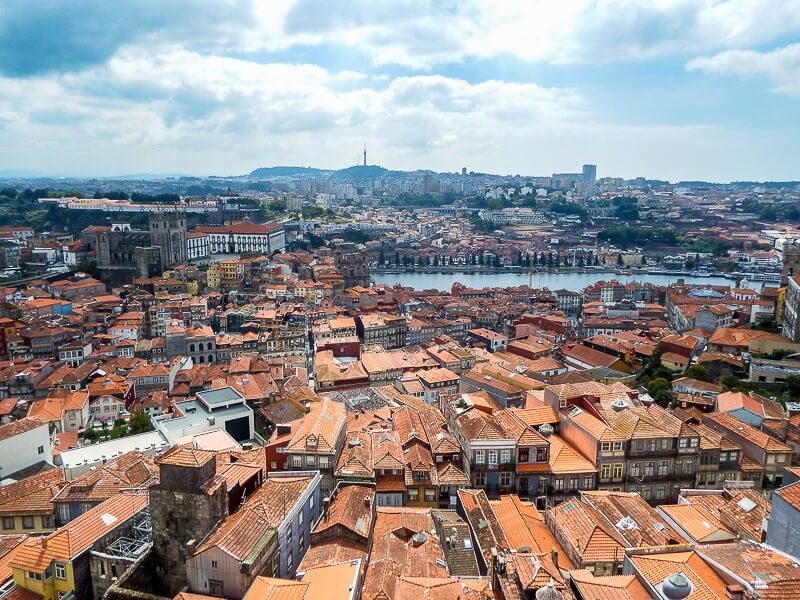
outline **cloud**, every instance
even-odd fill
[[[255,20],[252,2],[243,0],[127,0],[119,2],[109,2],[102,0],[62,0],[50,1],[4,0],[0,6],[0,72],[12,76],[27,76],[50,72],[74,71],[104,63],[122,47],[132,44],[154,47],[172,43],[192,43],[195,47],[220,48],[230,40],[237,29],[246,28]]]
[[[282,47],[328,43],[347,45],[365,52],[376,65],[397,64],[420,69],[431,69],[434,65],[462,61],[468,58],[489,58],[507,55],[527,61],[543,61],[556,63],[637,60],[758,44],[800,28],[800,4],[778,0],[617,0],[568,0],[557,2],[550,0],[472,0],[465,2],[438,2],[433,0],[297,0],[285,14],[281,26],[267,42]]]
[[[282,148],[272,159],[284,163],[290,156],[300,163],[313,152],[317,164],[340,164],[343,149],[361,146],[363,139],[409,155],[431,148],[483,148],[488,140],[516,139],[541,127],[584,119],[591,113],[587,102],[577,90],[491,80],[477,83],[440,75],[403,76],[377,83],[354,71],[332,72],[316,65],[260,62],[174,50],[156,55],[126,47],[103,65],[77,72],[24,78],[0,78],[5,94],[0,100],[0,114],[20,140],[17,150],[39,138],[54,147],[70,147],[78,141],[99,156],[109,149],[122,157],[131,151],[127,146],[154,148],[182,164],[186,146],[202,146],[209,158],[226,151],[225,161],[207,158],[204,164],[224,164],[235,173],[267,149]],[[326,139],[337,141],[338,149],[321,151]],[[70,162],[76,155],[54,157],[56,161]],[[144,165],[136,170],[153,170]]]
[[[505,0],[298,0],[284,2],[251,0],[129,0],[120,3],[97,0],[53,0],[49,1],[5,0],[0,6],[0,73],[13,76],[27,76],[51,72],[73,72],[101,65],[128,46],[164,53],[168,48],[230,56],[334,45],[367,55],[372,65],[397,65],[424,70],[466,60],[512,56],[525,61],[561,63],[629,60],[748,47],[800,29],[800,3],[781,0]]]
[[[686,66],[687,70],[744,77],[761,76],[768,78],[773,83],[772,92],[800,97],[800,43],[795,43],[767,52],[763,52],[751,50],[731,50],[719,53],[712,56],[700,57],[690,60]]]

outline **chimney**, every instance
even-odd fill
[[[194,554],[195,551],[197,546],[197,540],[193,538],[186,542],[187,553],[190,555]]]
[[[744,590],[741,585],[735,584],[728,584],[725,588],[726,597],[732,600],[744,600]]]
[[[43,550],[47,549],[48,543],[48,537],[50,536],[42,536],[41,539],[41,547]]]
[[[551,549],[551,558],[556,568],[556,569],[560,571],[559,564],[559,558],[557,550],[553,546]]]
[[[364,502],[365,506],[370,506],[371,498],[369,495],[365,495],[364,498]]]
[[[497,566],[498,556],[498,552],[496,547],[492,547],[490,557],[490,562],[487,566],[488,572],[487,571],[488,586],[490,590],[495,590],[495,577]]]

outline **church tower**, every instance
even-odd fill
[[[165,270],[187,261],[186,230],[186,217],[183,213],[175,212],[158,212],[150,214],[149,227],[151,239],[151,245],[159,247],[161,251],[161,265]]]

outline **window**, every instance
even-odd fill
[[[43,574],[29,571],[26,571],[26,578],[32,580],[37,581],[41,581],[42,579],[42,575]]]
[[[53,516],[51,515],[43,515],[41,518],[43,528],[53,528],[54,526]]]
[[[277,468],[277,462],[273,461],[271,461],[270,465],[270,469],[272,470],[276,470]]]
[[[655,464],[654,462],[648,462],[646,463],[645,464],[645,476],[651,476],[654,474]]]
[[[611,475],[611,465],[605,464],[601,466],[601,478],[605,480],[606,479],[608,479]]]
[[[619,463],[613,465],[613,477],[618,479],[622,477],[623,468],[623,464]]]
[[[669,449],[671,445],[671,440],[666,438],[665,438],[661,440],[661,449]]]
[[[678,447],[683,449],[688,447],[689,441],[687,438],[681,438],[678,443]]]
[[[611,450],[611,443],[607,442],[603,442],[602,444],[601,442],[601,451],[603,452],[607,452]]]
[[[62,580],[66,579],[66,567],[64,563],[58,562],[54,562],[55,570],[55,577]]]
[[[553,486],[556,491],[563,491],[564,487],[564,482],[563,478],[558,478],[553,481]]]
[[[33,529],[35,526],[34,522],[34,518],[31,516],[23,516],[22,521],[22,525],[24,529]]]
[[[497,451],[495,450],[489,450],[488,455],[488,464],[491,465],[497,465],[497,458],[498,460]]]
[[[297,468],[301,468],[302,466],[302,457],[298,456],[293,456],[292,459],[292,463],[293,467]]]
[[[305,546],[305,537],[304,532],[301,532],[300,536],[298,541],[301,552],[304,550]]]
[[[692,438],[690,441],[690,446],[693,448],[697,448],[699,445],[699,438]]]
[[[475,463],[478,464],[483,464],[485,461],[485,452],[482,450],[476,450],[475,453]]]
[[[639,477],[640,475],[640,471],[641,467],[640,463],[631,463],[630,466],[630,475],[634,477]]]
[[[315,460],[315,456],[311,455],[307,455],[306,458],[306,466],[310,466],[311,467],[315,466],[316,462]]]
[[[510,450],[506,449],[502,450],[501,451],[500,457],[500,461],[502,464],[506,464],[511,462],[511,457]]]
[[[426,488],[424,494],[425,492],[425,501],[428,502],[433,502],[435,499],[435,489],[430,488]]]
[[[329,457],[325,456],[320,456],[319,459],[319,467],[324,469],[329,467]]]
[[[665,498],[666,490],[665,486],[658,486],[656,489],[656,499],[663,499]]]
[[[212,560],[211,563],[212,568],[218,568],[218,564],[216,560]]]
[[[298,515],[298,528],[303,526],[304,521],[304,514],[302,510],[301,510]]]
[[[4,530],[13,530],[15,526],[14,521],[14,517],[3,517],[2,522],[2,526]]]
[[[537,462],[546,462],[548,459],[548,448],[546,447],[540,447],[538,448],[537,449],[537,456],[536,458]]]
[[[314,500],[314,496],[312,495],[309,500],[309,509],[311,512],[314,508],[315,503]]]
[[[485,473],[481,472],[479,472],[474,474],[475,486],[479,488],[484,487],[486,483],[486,477]]]
[[[501,472],[500,475],[500,485],[504,487],[507,487],[511,485],[511,473],[509,472]]]
[[[641,493],[642,498],[646,500],[650,500],[651,496],[651,489],[649,488],[642,488]]]
[[[593,478],[591,475],[585,475],[584,478],[583,485],[583,489],[589,489],[593,488],[594,483]]]
[[[622,449],[622,442],[614,442],[613,445],[613,450],[616,451],[621,451]]]
[[[414,488],[409,488],[408,491],[409,500],[410,502],[414,502],[418,501],[419,498],[418,489]]]
[[[70,512],[68,504],[58,504],[57,506],[58,518],[61,523],[67,523],[70,519]]]
[[[777,460],[778,464],[785,464],[787,459],[787,458],[785,454],[781,454],[777,456]]]
[[[39,446],[37,449],[37,451],[39,455],[44,454],[44,446]]]
[[[668,467],[669,463],[666,461],[660,461],[658,467],[658,475],[661,476],[666,476],[668,471]]]

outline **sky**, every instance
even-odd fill
[[[534,175],[580,171],[582,163],[597,163],[599,176],[716,180],[800,180],[800,0],[157,0],[1,0],[0,13],[0,172],[24,170],[42,174],[115,176],[138,173],[212,175],[240,175],[262,166],[289,165],[341,168],[356,164],[366,144],[369,163],[402,170],[424,169]]]

